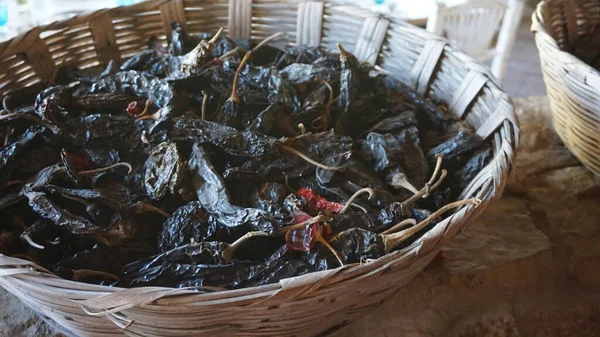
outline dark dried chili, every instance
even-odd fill
[[[208,291],[264,285],[311,272],[368,261],[411,245],[439,223],[434,221],[451,208],[479,203],[477,199],[452,203],[493,158],[492,148],[467,123],[455,120],[440,100],[420,97],[414,90],[354,56],[339,44],[337,53],[314,47],[290,46],[280,49],[266,44],[283,35],[279,32],[262,41],[233,40],[218,33],[188,34],[180,23],[173,23],[168,47],[157,37],[151,36],[146,47],[128,59],[83,69],[64,63],[51,81],[3,93],[0,115],[0,214],[6,221],[0,225],[0,252],[32,260],[62,277],[77,281],[125,287],[151,286],[204,287]]]

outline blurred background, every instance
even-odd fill
[[[495,75],[500,79],[507,93],[513,97],[519,97],[545,94],[539,63],[538,55],[533,36],[530,30],[531,15],[538,0],[346,0],[346,2],[382,13],[399,17],[411,23],[428,29],[453,41],[467,52],[490,67]],[[103,8],[135,4],[145,0],[0,0],[0,41],[7,40],[36,26],[68,18],[79,13]],[[504,6],[501,10],[504,17],[491,24],[483,12],[485,7],[489,7],[493,4]],[[505,38],[503,43],[501,38],[503,29]],[[471,42],[479,40],[479,45]],[[462,20],[461,26],[455,24]],[[446,21],[440,18],[446,15]],[[479,16],[479,21],[472,19]],[[456,41],[461,38],[467,41]]]
[[[5,40],[25,31],[35,26],[50,22],[67,18],[80,12],[110,7],[135,4],[144,0],[0,0],[0,40]]]

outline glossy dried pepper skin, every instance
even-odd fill
[[[269,81],[269,96],[270,106],[259,114],[249,127],[249,130],[261,132],[276,137],[293,137],[297,135],[296,126],[297,124],[292,116],[294,101],[296,94],[294,87],[290,84],[285,82],[279,74],[273,74]]]
[[[344,205],[339,203],[329,201],[313,192],[313,191],[307,188],[302,188],[297,191],[297,195],[307,200],[309,208],[317,212],[328,212],[339,213],[343,209]]]
[[[297,276],[313,270],[301,261],[290,261],[283,259],[276,259],[263,263],[244,261],[226,264],[205,264],[201,262],[220,260],[214,254],[218,254],[223,246],[219,243],[207,242],[200,244],[188,245],[165,253],[148,260],[135,262],[124,267],[124,279],[116,285],[121,286],[144,286],[195,287],[208,286],[232,289],[277,282],[283,278]]]
[[[189,243],[193,240],[196,242],[201,242],[212,236],[216,230],[216,223],[209,222],[208,215],[199,202],[194,201],[177,209],[162,225],[162,232],[158,239],[159,252],[163,253]]]
[[[69,113],[66,108],[69,104],[71,97],[71,89],[67,86],[61,85],[50,87],[39,93],[35,101],[34,110],[38,116],[40,116],[43,120],[51,122],[65,119]]]
[[[487,146],[483,148],[475,151],[465,164],[456,171],[454,178],[457,183],[456,184],[461,191],[469,185],[469,184],[484,167],[491,161],[493,154],[491,147]]]
[[[386,177],[387,184],[392,187],[398,189],[404,188],[395,181],[395,177],[400,174],[406,175],[408,181],[414,186],[422,186],[425,182],[426,176],[428,172],[428,165],[424,155],[419,145],[419,139],[418,130],[415,126],[411,126],[395,134],[381,134],[373,132],[369,133],[366,138],[361,144],[360,156],[374,171],[379,173]]]
[[[359,228],[377,233],[385,230],[392,225],[386,226],[386,224],[381,222],[379,218],[375,214],[359,212],[347,212],[343,214],[332,214],[332,221],[328,223],[332,233],[334,235],[352,228]]]
[[[126,266],[123,279],[114,285],[121,287],[159,286],[168,287],[199,287],[208,286],[229,289],[233,289],[243,282],[251,278],[265,267],[259,263],[253,262],[241,262],[218,265],[196,264],[179,263],[175,262],[172,263],[166,262],[164,263],[151,263],[139,266],[134,264]]]
[[[127,61],[122,71],[113,65],[82,71],[64,66],[57,81],[70,87],[55,86],[45,91],[36,109],[54,120],[52,133],[42,132],[0,167],[0,187],[10,180],[24,180],[11,182],[0,202],[2,216],[24,216],[23,220],[10,220],[11,229],[26,230],[33,242],[48,246],[43,250],[27,249],[43,266],[76,280],[108,284],[123,276],[116,286],[213,286],[233,289],[266,284],[313,271],[339,267],[337,258],[319,240],[333,241],[348,264],[385,255],[387,237],[379,234],[409,217],[420,221],[459,192],[486,163],[486,152],[457,149],[448,144],[464,126],[445,115],[443,102],[422,98],[395,79],[382,75],[373,76],[374,69],[345,52],[341,57],[318,48],[289,47],[282,51],[273,47],[262,47],[238,75],[240,105],[234,104],[231,116],[219,116],[231,91],[235,73],[246,50],[252,49],[249,41],[232,41],[224,36],[207,43],[212,34],[189,36],[175,23],[169,54],[157,39],[151,37],[148,48]],[[404,179],[420,188],[430,174],[425,153],[440,145],[447,153],[444,167],[449,178],[427,197],[401,209],[398,202],[411,192],[398,189]],[[277,235],[253,239],[224,258],[225,248],[249,231],[281,232],[282,228],[315,218],[318,213],[325,213],[333,219],[290,231],[288,237]],[[124,177],[121,170],[78,178],[77,170],[107,166],[123,161],[132,164],[132,173]],[[134,215],[132,206],[141,201],[148,203],[156,193],[155,206],[173,215],[165,218],[146,213]],[[337,213],[353,193],[366,187],[377,189],[371,198],[353,202],[367,213],[351,207],[342,214]],[[6,125],[15,130],[3,152],[16,143],[29,121],[10,120]],[[12,112],[33,113],[33,94],[6,104],[23,110]],[[148,98],[162,110],[148,119],[135,121]],[[85,279],[75,272],[80,269],[96,269],[99,273]],[[301,159],[301,154],[325,166],[342,168],[333,172]],[[177,196],[186,185],[193,189],[192,199]],[[58,165],[57,154],[63,147],[67,150],[64,165]],[[395,248],[399,250],[430,228],[432,224]],[[13,227],[18,223],[33,223],[41,217],[43,226]],[[241,48],[223,60],[212,60],[237,47]],[[38,161],[35,154],[48,149],[50,154]],[[127,250],[126,246],[139,243],[147,248]],[[146,175],[145,162],[153,166]]]
[[[317,78],[321,78],[330,83],[338,80],[340,73],[338,70],[316,65],[295,63],[283,69],[279,72],[283,79],[288,82],[294,84],[298,84],[310,81],[316,80]]]
[[[375,132],[375,133],[384,134],[388,133],[395,134],[412,126],[418,126],[418,119],[413,111],[406,111],[399,114],[391,117],[385,118],[381,120],[371,127],[366,133]]]
[[[285,198],[289,193],[288,187],[283,184],[275,182],[264,182],[254,189],[250,197],[250,202],[253,208],[257,208],[270,213],[280,213]]]
[[[85,183],[82,177],[78,174],[76,169],[71,165],[72,163],[65,150],[63,149],[61,152],[61,159],[63,166],[64,170],[71,180],[75,182],[76,186],[81,187],[83,187],[84,183]]]
[[[129,71],[122,71],[112,75],[103,78],[93,84],[89,91],[90,94],[109,93],[123,93],[151,99],[153,103],[160,107],[164,107],[172,100],[175,95],[172,87],[166,80],[138,71],[131,70]]]
[[[119,276],[123,267],[130,263],[144,259],[157,253],[154,248],[146,243],[133,240],[115,247],[97,246],[91,249],[78,252],[73,255],[66,258],[57,263],[54,271],[59,275],[65,275],[72,270],[86,269],[104,272]]]
[[[221,107],[221,109],[217,116],[216,121],[221,124],[240,130],[245,129],[245,123],[243,119],[245,114],[244,113],[244,107],[238,100],[238,102],[228,99]]]
[[[284,279],[299,276],[316,271],[315,269],[305,262],[300,260],[286,259],[278,259],[266,265],[266,267],[261,269],[246,281],[244,281],[237,285],[236,288],[254,287],[278,282]]]
[[[278,226],[277,222],[272,215],[259,209],[248,208],[244,208],[237,206],[231,204],[230,197],[224,182],[211,163],[206,152],[200,145],[194,144],[189,161],[189,166],[192,176],[192,182],[196,190],[199,203],[212,215],[216,217],[217,222],[221,225],[228,227],[247,227],[254,231],[260,231],[268,233],[274,233]]]
[[[173,124],[169,136],[171,140],[181,142],[193,142],[201,144],[206,143],[214,145],[220,148],[227,153],[234,156],[251,157],[259,157],[276,153],[277,149],[277,139],[248,131],[242,132],[236,130],[236,129],[213,122],[190,118],[186,116],[173,118]]]
[[[249,160],[240,167],[234,167],[226,170],[223,176],[228,180],[258,180],[283,181],[304,176],[310,174],[317,168],[314,165],[295,155],[287,153],[276,154],[278,155],[265,156]],[[285,140],[284,145],[292,148],[308,156],[313,160],[318,162],[322,162],[324,158],[336,155],[347,153],[352,149],[352,142],[349,137],[339,136],[332,131],[326,132],[307,134]]]
[[[286,233],[286,245],[289,250],[305,252],[310,252],[316,242],[317,238],[317,233],[319,224],[312,224],[303,228],[290,230],[290,231]]]
[[[0,169],[0,196],[7,187],[7,183],[12,180],[21,180],[25,181],[37,173],[44,168],[60,162],[60,151],[52,147],[43,147],[41,148],[35,148],[20,154],[9,161],[8,164]]]
[[[81,147],[111,148],[131,153],[134,152],[143,153],[145,145],[141,139],[141,132],[127,115],[113,115],[95,114],[77,118],[73,118],[66,121],[60,130],[61,139],[66,143],[74,146]]]
[[[256,271],[267,267],[261,263],[241,261],[227,264],[222,255],[228,245],[220,242],[207,242],[188,244],[152,257],[126,265],[123,270],[124,282],[129,285],[142,285],[185,286],[193,284],[201,286],[233,287],[240,282],[251,278]]]
[[[144,187],[147,196],[154,200],[159,200],[165,197],[168,193],[172,195],[178,195],[179,188],[183,181],[184,175],[184,162],[180,155],[176,143],[163,142],[152,150],[144,166]]]
[[[69,104],[70,107],[83,110],[89,113],[118,113],[123,112],[130,102],[134,101],[138,97],[119,92],[115,93],[89,94],[74,98]]]
[[[430,100],[419,96],[416,92],[409,87],[393,77],[385,75],[376,76],[381,80],[382,84],[390,93],[390,94],[403,102],[408,101],[417,108],[416,115],[419,118],[421,127],[431,127],[442,130],[448,127],[453,121],[450,117],[442,112],[441,109]]]
[[[338,49],[340,49],[340,60],[341,64],[340,81],[340,95],[338,100],[338,104],[342,109],[343,113],[348,113],[353,105],[355,104],[359,88],[360,88],[360,64],[357,58],[352,54],[346,51],[338,44]]]
[[[3,108],[10,112],[13,112],[28,106],[33,106],[37,97],[40,92],[45,90],[48,86],[48,83],[42,81],[31,85],[15,89],[10,90],[4,93],[3,98]]]
[[[40,126],[31,126],[24,131],[15,141],[6,146],[0,148],[0,172],[12,161],[16,159],[22,153],[33,145],[37,140],[41,138],[46,129]]]
[[[451,160],[457,156],[474,149],[482,145],[483,139],[477,135],[474,131],[469,128],[463,127],[459,127],[458,132],[456,133],[448,140],[429,150],[426,155],[429,160],[433,161],[436,155],[441,154],[445,161]]]
[[[84,217],[72,214],[64,209],[50,198],[45,192],[25,192],[26,196],[32,209],[42,217],[52,221],[58,226],[62,227],[76,235],[80,235],[89,236],[101,243],[108,246],[112,246],[128,240],[135,234],[135,228],[130,218],[119,212],[115,212],[110,220],[109,226],[105,227],[100,227]]]
[[[339,253],[342,256],[344,263],[358,263],[366,261],[368,259],[376,259],[386,254],[383,239],[379,234],[359,228],[351,228],[337,235],[330,243]]]

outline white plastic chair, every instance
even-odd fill
[[[427,30],[447,38],[453,41],[478,60],[484,62],[492,59],[491,71],[501,82],[513,47],[524,6],[524,2],[520,0],[470,0],[463,4],[452,7],[448,7],[438,4],[438,9],[429,18],[427,24]],[[498,39],[495,46],[491,44],[497,35]]]

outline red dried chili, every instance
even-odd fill
[[[318,227],[316,227],[321,225],[317,223],[305,227],[289,231],[286,235],[286,244],[288,249],[293,250],[305,252],[309,252],[312,248],[317,240]]]
[[[335,213],[339,213],[343,209],[344,205],[339,203],[329,201],[315,193],[311,189],[307,188],[302,188],[297,191],[297,195],[307,200],[309,206],[312,210],[317,211],[329,211]]]
[[[93,163],[90,161],[88,157],[83,154],[69,152],[68,154],[67,152],[67,158],[69,162],[69,163],[74,169],[79,170],[84,170],[89,169],[93,167]]]

